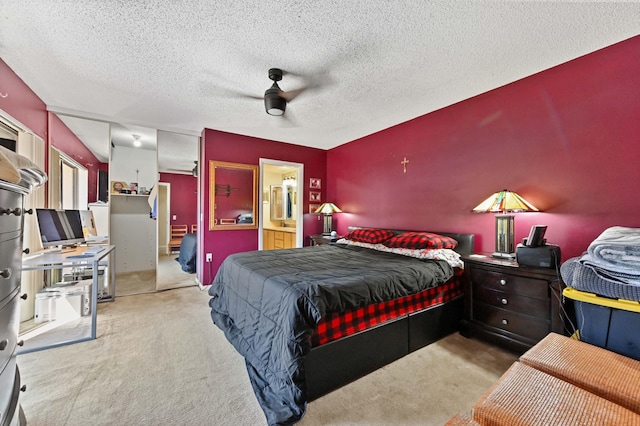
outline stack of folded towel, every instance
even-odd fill
[[[640,229],[617,226],[607,229],[589,245],[587,253],[582,256],[580,260],[581,263],[594,269],[597,274],[605,279],[609,279],[632,285],[636,285],[640,286]]]
[[[561,274],[566,285],[575,289],[610,297],[637,301],[640,300],[640,229],[616,226],[607,229],[590,244],[586,253],[579,257],[567,260],[561,267]]]

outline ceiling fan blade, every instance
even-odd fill
[[[199,84],[200,91],[207,96],[211,97],[234,98],[246,98],[258,100],[263,99],[263,97],[257,96],[243,91],[228,87],[221,86],[208,81],[200,81]]]
[[[303,87],[298,89],[285,92],[282,92],[282,96],[288,101],[286,102],[290,102],[293,100],[298,96],[307,90],[308,87]]]

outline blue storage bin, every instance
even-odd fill
[[[563,292],[564,296],[574,301],[575,311],[580,340],[635,359],[640,361],[640,303],[621,299],[612,299],[566,287]]]

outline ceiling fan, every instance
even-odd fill
[[[270,78],[273,82],[271,87],[265,91],[264,97],[265,109],[269,115],[280,116],[284,114],[288,103],[305,90],[305,87],[294,91],[284,92],[278,85],[278,81],[281,81],[283,76],[283,71],[278,68],[271,68],[268,72],[269,80]]]
[[[306,76],[278,68],[270,68],[268,71],[268,78],[273,81],[272,85],[266,90],[261,97],[233,87],[238,85],[233,81],[228,79],[225,75],[215,75],[215,85],[208,81],[201,82],[202,86],[207,92],[217,96],[232,97],[264,101],[265,110],[269,115],[274,116],[281,117],[284,122],[295,125],[295,120],[290,116],[285,116],[287,104],[304,92],[317,90],[332,83],[330,76],[322,70],[315,72],[313,76]],[[293,80],[287,84],[294,84],[302,82],[302,86],[294,90],[283,91],[278,83],[288,76],[292,76]]]

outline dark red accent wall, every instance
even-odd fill
[[[171,209],[170,216],[170,224],[187,225],[190,230],[192,225],[197,223],[197,178],[191,175],[168,173],[160,173],[160,182],[171,183],[170,196]],[[177,220],[172,220],[175,214]]]
[[[308,182],[310,177],[326,180],[326,157],[327,151],[313,148],[234,134],[208,129],[204,129],[202,137],[203,157],[204,161],[199,168],[202,176],[200,189],[202,194],[202,211],[204,219],[203,231],[201,235],[200,246],[204,248],[199,254],[199,261],[201,265],[205,265],[199,276],[201,283],[209,284],[217,271],[220,264],[229,254],[258,249],[258,230],[223,230],[209,231],[209,160],[215,160],[254,165],[258,165],[260,158],[271,159],[304,164],[304,177],[303,182]],[[322,222],[317,220],[316,215],[304,214],[304,241],[308,236],[322,231]],[[305,184],[302,196],[304,201],[303,211],[308,212],[309,187]],[[204,253],[212,253],[213,263],[204,263]]]
[[[1,58],[0,61],[0,92],[7,97],[0,96],[0,108],[27,127],[47,142],[47,115],[46,106],[42,100],[15,74]]]
[[[640,197],[636,194],[640,180],[640,142],[640,35],[625,41],[497,89],[327,151],[205,129],[202,134],[200,197],[202,203],[203,231],[200,235],[200,282],[208,284],[221,262],[228,254],[257,248],[257,231],[208,231],[208,159],[258,165],[260,157],[305,163],[305,183],[311,176],[323,179],[322,197],[333,201],[346,212],[334,215],[335,226],[341,234],[351,225],[475,233],[477,251],[492,251],[494,247],[494,219],[492,214],[472,214],[471,209],[493,192],[506,188],[516,191],[543,211],[516,216],[516,240],[525,237],[534,224],[548,224],[547,240],[561,246],[564,259],[578,255],[607,227],[616,225],[640,227]],[[10,95],[0,99],[0,107],[47,141],[48,118],[44,103],[0,59],[0,92]],[[320,232],[322,227],[314,215],[304,215],[304,236]],[[213,252],[213,263],[203,262],[206,252]],[[308,212],[308,188],[305,184],[304,207]],[[406,157],[409,162],[405,174],[401,162]],[[57,133],[52,139],[59,142]]]
[[[48,146],[54,146],[88,169],[88,202],[95,202],[97,198],[97,170],[103,166],[92,153],[85,146],[67,127],[56,115],[47,111],[45,103],[0,59],[0,92],[7,97],[0,96],[0,109],[5,111],[33,132],[45,140],[47,149],[46,156],[48,165]]]
[[[49,112],[49,131],[50,137],[49,141],[50,145],[56,148],[80,164],[87,168],[88,174],[88,203],[97,202],[97,192],[98,170],[103,169],[103,164],[93,154],[57,116],[58,115]]]
[[[348,225],[353,225],[475,233],[477,251],[494,251],[494,218],[492,214],[473,214],[471,209],[496,191],[506,188],[517,192],[540,209],[541,213],[523,213],[515,215],[516,241],[526,237],[531,225],[548,224],[547,240],[561,246],[563,259],[580,255],[605,228],[615,225],[640,227],[640,197],[637,189],[640,183],[640,35],[623,42],[462,102],[330,150],[327,156],[328,195],[347,213],[338,214],[338,231],[344,233]],[[409,162],[405,174],[401,162],[405,156]]]

